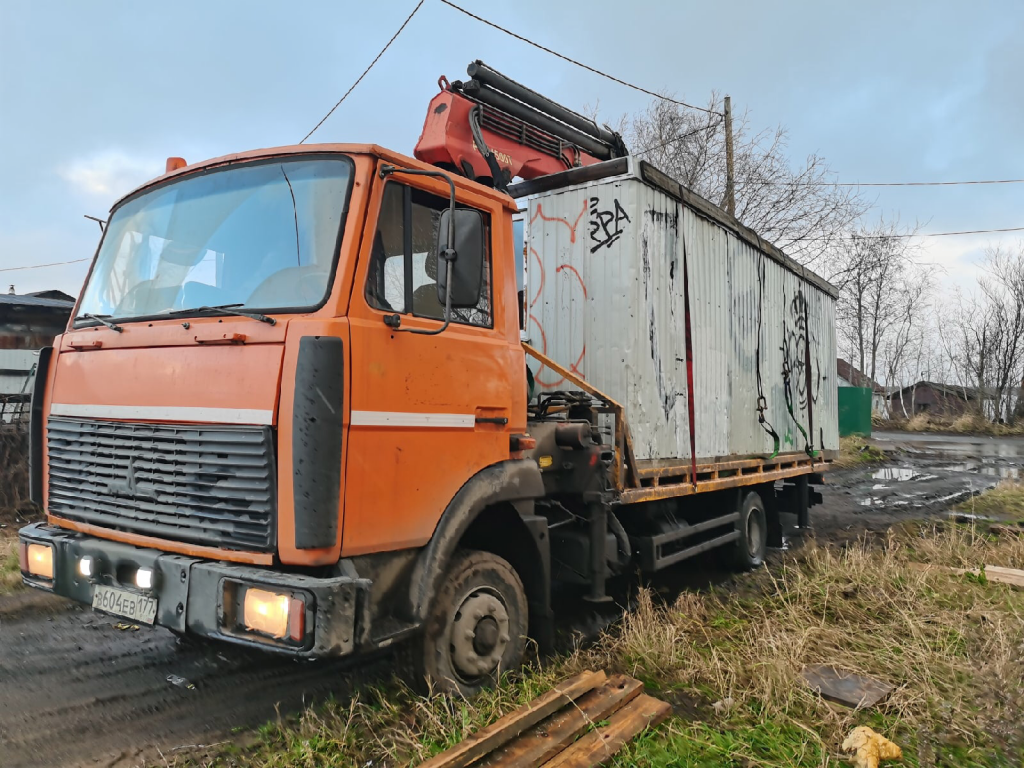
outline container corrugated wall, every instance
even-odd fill
[[[771,453],[776,447],[767,430],[758,423],[758,392],[765,396],[765,420],[778,433],[781,452],[838,448],[834,321],[834,300],[819,287],[793,273],[716,222],[702,216],[662,190],[639,179],[633,167],[629,174],[533,197],[529,203],[528,336],[539,349],[625,405],[638,459],[690,458],[688,410],[684,276],[688,278],[693,349],[694,437],[698,459]],[[555,373],[532,365],[540,392],[573,388]]]

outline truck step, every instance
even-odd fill
[[[631,543],[640,560],[641,568],[646,571],[656,571],[738,539],[740,535],[734,524],[740,519],[737,511],[693,525],[688,525],[673,531],[652,536],[631,536]],[[720,535],[679,550],[673,546],[684,540],[712,530],[730,526],[728,531]]]

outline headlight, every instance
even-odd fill
[[[54,575],[53,562],[53,549],[50,545],[31,543],[27,543],[24,568],[30,575],[47,580],[52,580]]]
[[[78,565],[79,573],[84,577],[88,578],[92,576],[93,568],[93,559],[89,556],[85,556],[80,559]]]
[[[135,579],[136,586],[141,589],[148,590],[152,588],[153,582],[153,573],[152,569],[146,568],[138,568],[136,572]]]
[[[304,603],[288,594],[276,593],[261,589],[249,588],[245,592],[243,606],[243,623],[246,629],[282,639],[291,635],[296,640],[301,640],[304,627]]]

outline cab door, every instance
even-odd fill
[[[472,474],[509,456],[508,426],[512,399],[508,344],[501,321],[495,321],[493,211],[480,208],[486,221],[486,248],[481,295],[476,307],[453,310],[451,325],[439,335],[411,334],[408,329],[436,330],[443,324],[443,307],[437,297],[435,261],[441,213],[449,207],[447,186],[424,177],[402,177],[400,172],[376,182],[349,310],[351,334],[351,404],[343,555],[419,546],[428,541],[445,507]]]

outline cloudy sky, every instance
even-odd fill
[[[166,156],[179,155],[194,161],[235,151],[297,142],[350,85],[415,5],[415,0],[302,2],[180,0],[167,3],[0,0],[0,282],[21,292],[54,288],[77,294],[88,264],[11,270],[20,267],[91,258],[100,232],[83,214],[104,217],[115,198],[162,171]],[[753,128],[786,125],[794,159],[815,151],[825,157],[845,182],[1024,178],[1024,2],[891,2],[823,3],[818,0],[701,2],[519,0],[516,4],[462,0],[466,7],[543,44],[638,84],[701,104],[713,88],[732,95],[736,108],[750,108]],[[371,141],[411,153],[439,75],[460,78],[476,57],[576,110],[597,103],[605,120],[642,109],[649,98],[583,71],[469,19],[435,0],[427,0],[405,31],[354,93],[312,138],[324,141]],[[1024,185],[866,189],[881,210],[933,232],[1024,226]],[[922,258],[939,266],[946,284],[971,283],[979,256],[995,235],[924,239]]]

